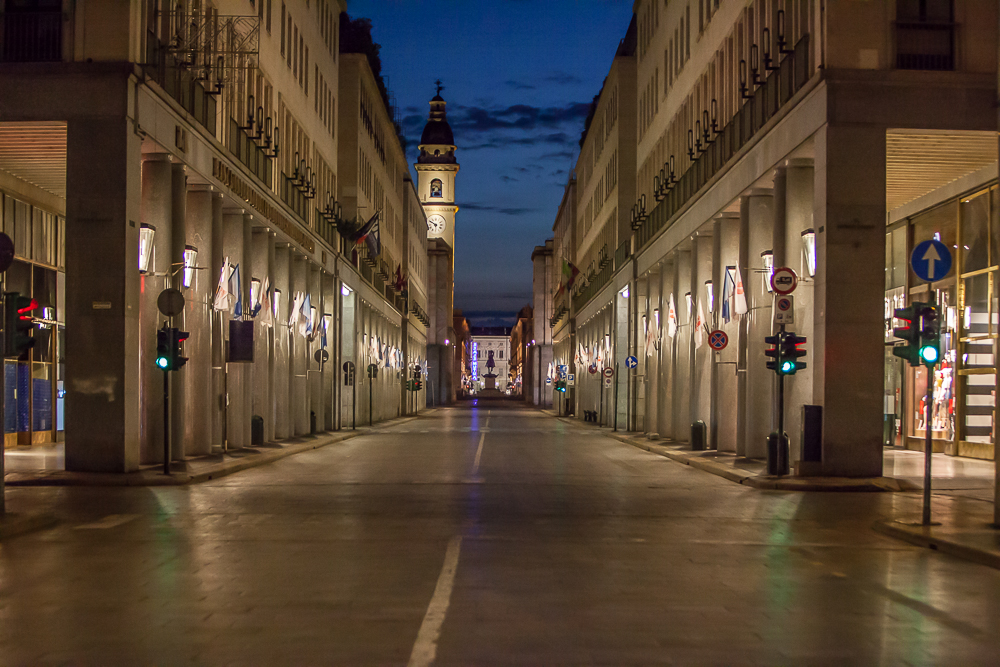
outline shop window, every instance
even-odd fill
[[[937,239],[953,250],[957,249],[957,237],[958,201],[954,200],[943,205],[921,214],[913,218],[913,246],[929,239]],[[910,280],[911,285],[927,284],[911,271]]]
[[[13,200],[13,224],[7,226],[6,233],[12,238],[14,245],[15,255],[25,258],[30,258],[31,220],[31,207],[25,203],[17,200]]]
[[[34,208],[32,218],[32,260],[49,265],[55,265],[57,261],[56,244],[57,227],[56,222],[56,216],[40,209]]]
[[[906,240],[906,228],[904,224],[886,234],[886,290],[903,287],[905,284],[908,262]]]
[[[987,192],[963,199],[960,204],[961,222],[961,247],[957,249],[962,261],[962,273],[968,273],[985,269],[997,263],[997,258],[995,252],[991,258],[990,245],[989,196]]]

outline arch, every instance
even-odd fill
[[[433,198],[443,198],[443,182],[439,179],[433,179],[430,183],[430,196]]]

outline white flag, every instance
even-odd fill
[[[293,303],[288,323],[289,328],[294,329],[300,320],[301,314],[301,308],[305,298],[305,295],[301,292],[296,292],[294,296]]]
[[[269,277],[265,277],[261,291],[260,307],[263,315],[261,320],[264,325],[269,327],[273,326],[273,308],[271,298],[271,290],[269,281]]]
[[[671,294],[668,301],[668,322],[667,333],[671,338],[675,337],[677,328],[677,316],[673,294]]]
[[[736,315],[741,315],[748,312],[748,307],[746,298],[744,285],[739,267],[737,265],[736,270],[735,308]]]
[[[700,348],[704,343],[705,321],[702,304],[700,298],[698,301],[697,313],[696,328],[694,337],[695,345],[695,349]]]
[[[215,294],[213,306],[215,310],[223,310],[228,312],[231,306],[230,302],[229,283],[230,276],[232,271],[229,258],[225,256],[223,264],[217,289]]]
[[[655,319],[648,322],[647,328],[646,343],[647,356],[653,356],[655,351],[655,345],[658,334]]]

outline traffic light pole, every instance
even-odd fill
[[[7,333],[3,328],[0,332],[0,518],[5,512],[5,485],[4,481],[5,473],[5,439],[6,435],[5,410],[5,379],[6,362],[2,351],[5,350],[5,337]],[[3,282],[0,282],[0,297],[5,298],[3,295]]]
[[[164,411],[164,467],[163,471],[165,475],[170,475],[171,442],[170,441],[170,416],[169,393],[169,370],[163,370],[163,389]]]
[[[925,459],[923,493],[922,525],[927,526],[931,525],[931,490],[932,450],[932,428],[931,423],[933,414],[934,374],[934,366],[926,367],[928,375],[926,399],[925,436]]]

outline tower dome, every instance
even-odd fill
[[[431,108],[428,120],[423,130],[419,146],[420,154],[418,158],[418,163],[433,164],[452,164],[457,163],[454,154],[455,149],[453,132],[446,118],[446,102],[440,95],[441,87],[439,81],[437,93],[430,101]]]

